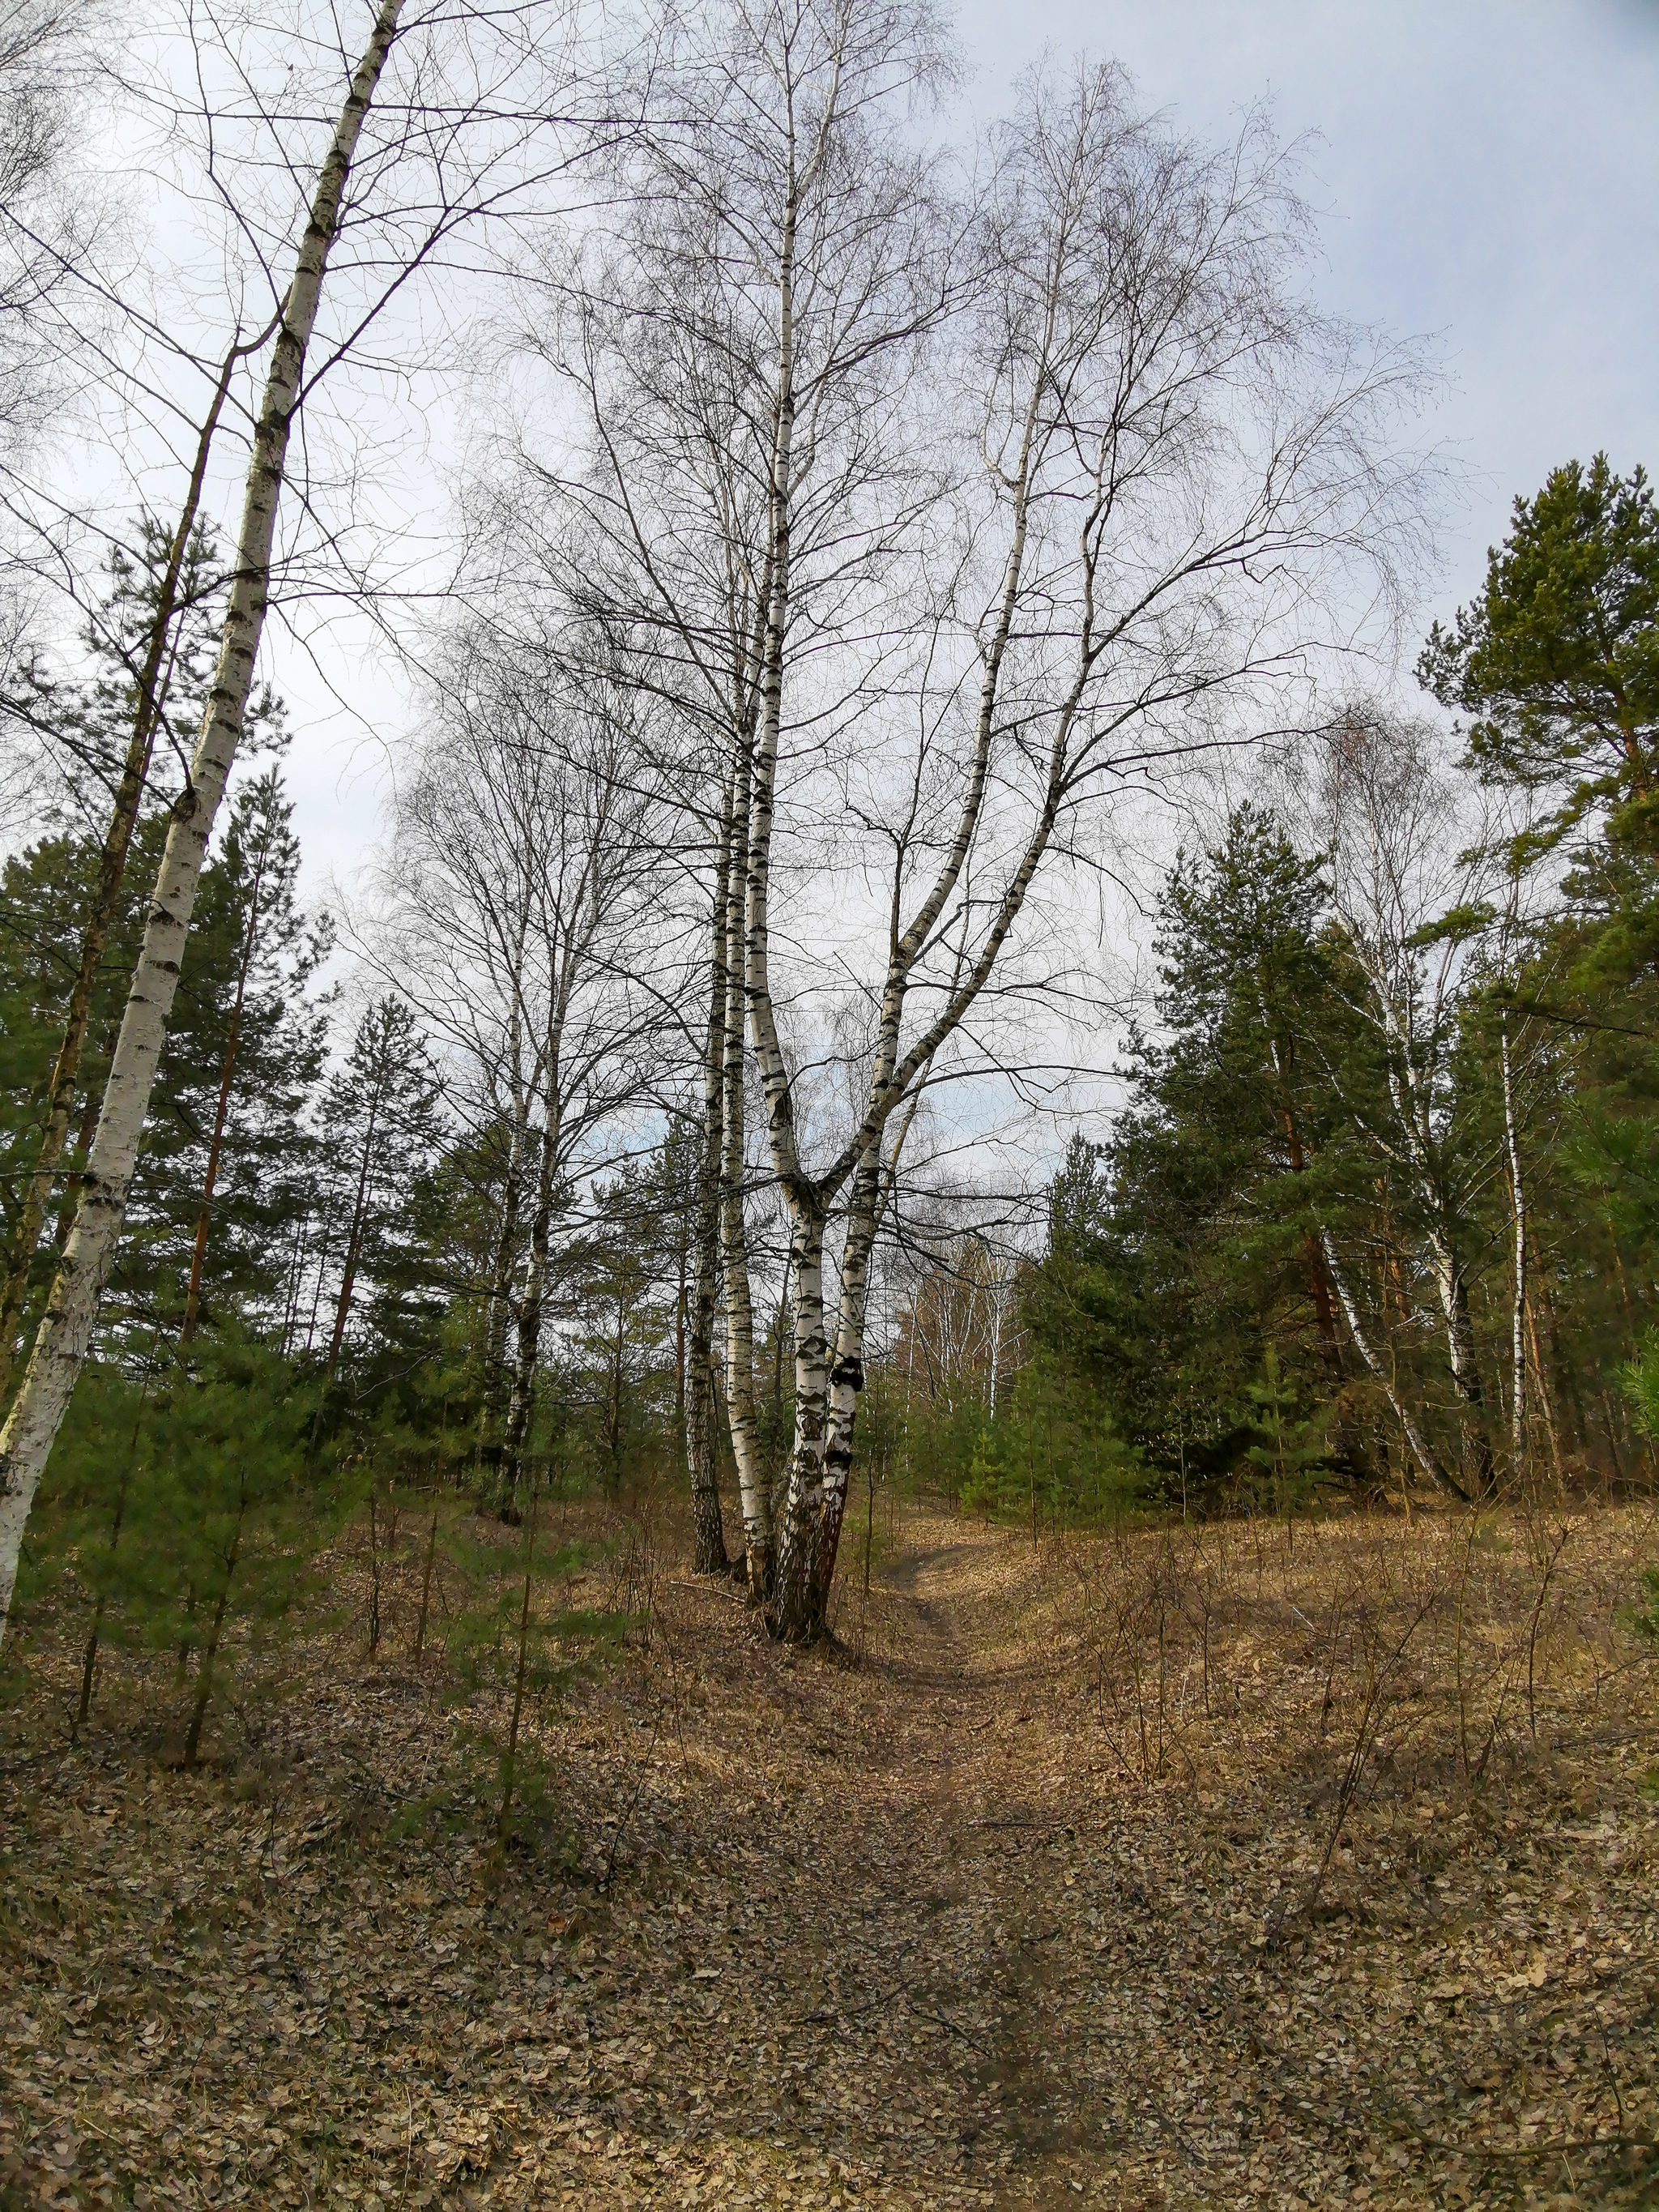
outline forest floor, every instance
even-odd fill
[[[283,1647],[283,1698],[228,1708],[199,1771],[171,1763],[164,1700],[137,1661],[114,1661],[92,1724],[70,1747],[76,1638],[37,1629],[0,1747],[0,2206],[94,2205],[1157,2207],[1659,2203],[1659,1663],[1628,1625],[1642,1565],[1659,1556],[1651,1511],[1373,1516],[1042,1540],[912,1506],[884,1534],[865,1600],[862,1525],[848,1540],[835,1647],[793,1653],[769,1644],[734,1588],[695,1582],[660,1531],[632,1641],[532,1717],[549,1781],[549,1826],[496,1859],[484,1781],[467,1796],[444,1789],[479,1717],[405,1658],[410,1566],[374,1663],[341,1628]]]

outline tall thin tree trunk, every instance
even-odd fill
[[[829,1371],[822,1491],[810,1584],[811,1612],[792,1626],[788,1632],[814,1636],[824,1632],[848,1490],[857,1411],[865,1382],[863,1356],[866,1337],[869,1267],[877,1230],[896,1188],[900,1157],[919,1109],[925,1085],[920,1082],[912,1094],[884,1168],[880,1135],[866,1146],[854,1169],[849,1196],[834,1360]],[[910,1346],[913,1362],[915,1321],[913,1309]],[[992,1401],[994,1412],[995,1379],[993,1369]]]
[[[507,1385],[507,1337],[513,1310],[512,1279],[517,1261],[526,1132],[522,1100],[515,1098],[514,1121],[509,1132],[507,1170],[486,1302],[483,1356],[483,1371],[479,1419],[479,1448],[485,1457],[498,1454],[501,1438],[495,1431],[504,1419]]]
[[[240,1505],[226,1565],[226,1570],[198,1671],[198,1692],[186,1737],[183,1763],[187,1770],[197,1765],[200,1740],[211,1693],[215,1666],[238,1559],[246,1511],[246,1497]]]
[[[1537,1405],[1543,1419],[1550,1449],[1552,1464],[1559,1485],[1562,1478],[1562,1463],[1560,1449],[1546,1368],[1540,1352],[1532,1300],[1529,1294],[1525,1305],[1524,1313]]]
[[[774,1583],[773,1535],[769,1494],[759,1462],[755,1405],[753,1317],[744,1211],[745,1157],[742,884],[749,817],[748,764],[739,762],[733,811],[732,857],[727,902],[726,992],[722,1028],[722,1162],[720,1196],[721,1255],[726,1316],[726,1377],[728,1424],[737,1468],[750,1592],[757,1602],[769,1598]]]
[[[713,1340],[719,1277],[720,1182],[723,1161],[725,1049],[729,1010],[727,952],[736,770],[725,794],[711,913],[709,1000],[705,1047],[703,1133],[697,1181],[694,1284],[686,1346],[684,1437],[694,1530],[694,1567],[699,1574],[724,1574],[729,1568],[719,1493],[714,1398]]]
[[[1460,1431],[1465,1468],[1473,1463],[1475,1495],[1484,1495],[1493,1485],[1492,1450],[1486,1424],[1486,1393],[1479,1370],[1466,1275],[1462,1257],[1443,1227],[1430,1230],[1428,1240],[1433,1273],[1443,1316],[1449,1367],[1460,1407]]]
[[[1588,1447],[1589,1430],[1585,1408],[1576,1371],[1564,1348],[1554,1304],[1548,1288],[1547,1276],[1540,1272],[1537,1278],[1538,1300],[1543,1314],[1547,1337],[1553,1370],[1572,1418],[1572,1432],[1569,1448],[1583,1450]]]
[[[822,1216],[799,1195],[792,1206],[792,1257],[795,1275],[795,1403],[793,1438],[782,1526],[778,1543],[774,1596],[776,1632],[793,1641],[818,1633],[823,1625],[817,1563],[830,1502],[825,1460],[830,1445],[830,1365],[823,1294],[823,1249],[825,1224]]]
[[[688,1238],[682,1235],[677,1251],[678,1273],[675,1307],[675,1373],[676,1376],[675,1427],[683,1441],[686,1418],[689,1263]]]
[[[798,169],[792,123],[777,268],[778,349],[767,504],[765,607],[758,671],[759,719],[753,751],[739,757],[741,838],[734,837],[733,874],[743,885],[743,929],[728,941],[735,1002],[749,1012],[767,1099],[769,1146],[790,1217],[796,1278],[796,1407],[784,1547],[788,1552],[791,1583],[774,1618],[793,1634],[794,1614],[808,1607],[811,1566],[810,1553],[821,1480],[827,1395],[821,1288],[822,1221],[799,1171],[790,1081],[775,1021],[769,991],[769,868],[782,713],[786,635],[791,603],[793,431],[796,416],[794,310],[798,228],[805,179]],[[753,1464],[752,1316],[744,1254],[739,1285],[729,1253],[726,1270],[729,1334],[735,1316],[744,1340],[740,1382],[745,1395],[750,1487],[764,1505],[768,1594],[774,1585],[769,1507]],[[734,1042],[728,1032],[727,1160],[742,1171],[741,1122],[734,1147],[730,1116],[742,1107],[742,1016],[738,1026],[735,1086],[731,1078]],[[833,98],[817,120],[816,161],[823,159],[834,108]],[[734,1449],[738,1449],[739,1407],[728,1381]],[[750,1496],[744,1498],[746,1536],[750,1524]],[[750,1587],[756,1587],[755,1556],[750,1547]],[[744,1454],[738,1450],[739,1480],[744,1479]]]
[[[1507,1018],[1500,1019],[1500,1053],[1506,1140],[1514,1222],[1514,1274],[1511,1337],[1512,1385],[1512,1445],[1514,1465],[1518,1474],[1523,1465],[1527,1442],[1528,1394],[1525,1334],[1527,1304],[1527,1244],[1525,1196],[1518,1141]]]
[[[863,1363],[869,1265],[881,1200],[881,1152],[878,1145],[867,1149],[854,1173],[849,1199],[835,1356],[829,1372],[828,1416],[822,1494],[812,1571],[812,1630],[820,1634],[827,1627],[829,1605],[848,1490],[857,1409],[866,1378]]]
[[[1304,1264],[1322,1344],[1332,1365],[1338,1364],[1339,1340],[1324,1259],[1317,1240],[1310,1231],[1304,1237]],[[1300,1176],[1306,1171],[1306,1157],[1295,1114],[1287,1094],[1283,1110],[1292,1173]],[[1280,1055],[1274,1048],[1274,1072],[1279,1073]]]
[[[1467,1501],[1466,1493],[1442,1465],[1365,1335],[1353,1299],[1346,1284],[1330,1232],[1322,1229],[1321,1241],[1329,1273],[1355,1346],[1366,1366],[1385,1391],[1414,1459],[1437,1489]]]
[[[309,1204],[296,1221],[293,1254],[284,1292],[283,1327],[279,1344],[279,1356],[288,1359],[297,1331],[300,1304],[302,1295],[304,1267],[313,1218]]]
[[[83,1658],[80,1693],[76,1727],[85,1725],[88,1717],[99,1649],[105,1598],[101,1590],[96,1600]],[[123,1465],[112,1516],[108,1550],[113,1559],[121,1535],[149,1378],[148,1372],[128,1452]]]
[[[325,1212],[321,1224],[321,1237],[318,1247],[311,1307],[307,1320],[304,1349],[308,1356],[313,1350],[325,1283],[327,1267],[332,1249],[335,1223],[329,1212]]]
[[[496,1855],[503,1854],[507,1847],[516,1778],[516,1763],[527,1668],[528,1632],[532,1589],[533,1553],[537,1520],[537,1502],[532,1495],[532,1515],[526,1535],[525,1579],[519,1628],[514,1698],[507,1745],[501,1764],[501,1793],[497,1823]]]
[[[625,1310],[620,1296],[616,1301],[616,1328],[613,1340],[609,1418],[613,1495],[620,1493],[623,1458],[623,1359],[625,1339]]]
[[[539,1058],[544,1107],[531,1232],[530,1261],[523,1298],[520,1304],[516,1360],[503,1435],[502,1466],[498,1493],[503,1510],[512,1503],[532,1419],[546,1286],[551,1225],[564,1126],[565,1084],[564,1040],[573,994],[600,904],[599,851],[597,843],[589,849],[582,890],[574,914],[558,921],[556,939],[562,948],[551,965],[547,1021]],[[520,939],[528,929],[529,909],[526,904]]]
[[[523,1297],[520,1304],[517,1352],[503,1437],[498,1509],[509,1510],[515,1498],[522,1456],[528,1439],[535,1396],[559,1141],[559,1127],[555,1104],[558,1079],[556,1064],[550,1060],[548,1073],[548,1110],[540,1144],[535,1206],[531,1226],[530,1259]]]
[[[355,1292],[356,1277],[366,1226],[368,1187],[381,1092],[378,1083],[369,1107],[339,1291],[337,1295],[334,1317],[307,1447],[307,1464],[314,1463],[319,1450],[330,1391],[336,1376]]]
[[[215,1117],[194,1236],[191,1264],[179,1342],[181,1352],[191,1344],[197,1329],[214,1195],[234,1076],[247,980],[257,939],[259,899],[269,847],[269,836],[259,851],[219,1085]]]
[[[183,563],[196,520],[211,446],[236,362],[270,337],[272,324],[256,340],[229,349],[202,431],[179,524],[171,543],[137,684],[132,729],[106,830],[58,1050],[46,1088],[45,1123],[8,1259],[8,1275],[0,1298],[0,1399],[9,1384],[31,1268],[67,1136],[94,990],[116,910],[158,730],[170,690],[176,641],[170,635]]]
[[[423,1565],[422,1590],[414,1645],[413,1656],[417,1664],[422,1658],[427,1626],[434,1564],[439,1517],[439,1492],[442,1474],[441,1446],[440,1461],[434,1488],[434,1502]]]
[[[1609,1212],[1605,1223],[1627,1324],[1626,1350],[1634,1358],[1637,1349],[1634,1314],[1635,1308],[1613,1220]],[[1605,1202],[1607,1194],[1604,1189],[1602,1195]]]
[[[822,1249],[827,1211],[869,1145],[881,1146],[885,1121],[987,982],[1051,839],[1065,792],[1071,732],[1097,653],[1091,597],[1073,682],[1054,725],[1046,787],[1036,823],[974,957],[901,1064],[898,1043],[910,976],[968,863],[981,816],[998,710],[1000,674],[1020,588],[1039,404],[1050,387],[1047,361],[1063,296],[1059,256],[1052,261],[1045,321],[1018,459],[1000,481],[1013,492],[1012,528],[997,621],[982,665],[975,754],[951,843],[931,890],[906,930],[899,929],[902,867],[895,877],[889,962],[878,1033],[876,1066],[862,1120],[835,1165],[816,1178],[804,1169],[796,1133],[793,1083],[769,991],[769,867],[781,723],[785,642],[791,608],[792,509],[796,493],[793,436],[799,398],[794,387],[797,232],[803,193],[826,157],[837,103],[833,91],[815,119],[811,154],[798,169],[793,112],[786,127],[789,180],[780,221],[777,267],[777,356],[767,513],[766,603],[747,869],[744,981],[755,1049],[766,1094],[769,1140],[778,1184],[789,1212],[797,1269],[795,1308],[796,1418],[778,1599],[771,1619],[775,1633],[789,1640],[817,1632],[813,1595],[822,1581],[804,1548],[821,1520],[828,1418],[827,1360],[822,1300]]]
[[[9,1613],[25,1526],[42,1471],[89,1348],[97,1309],[121,1231],[140,1136],[175,994],[201,867],[240,736],[269,596],[275,523],[307,343],[314,326],[327,258],[338,227],[345,187],[362,125],[395,34],[403,0],[382,0],[325,156],[286,299],[257,424],[219,662],[187,786],[171,819],[146,931],[70,1234],[16,1399],[0,1435],[0,1633]]]
[[[511,1114],[504,1187],[485,1306],[481,1401],[478,1419],[479,1456],[487,1461],[498,1458],[508,1393],[506,1345],[512,1306],[511,1285],[518,1258],[518,1239],[526,1150],[530,1093],[524,1074],[521,994],[529,912],[529,892],[519,911],[512,976],[514,997],[508,1024],[507,1064]]]

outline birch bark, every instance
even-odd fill
[[[864,1366],[870,1262],[877,1232],[896,1189],[900,1158],[921,1103],[922,1081],[913,1089],[885,1162],[879,1139],[860,1157],[849,1194],[834,1361],[830,1369],[823,1485],[813,1552],[812,1618],[825,1625],[848,1497],[858,1407],[865,1382]],[[992,1413],[995,1408],[995,1376],[993,1369]]]
[[[746,872],[750,819],[750,788],[747,762],[740,757],[734,771],[732,835],[726,899],[726,996],[722,1029],[722,1163],[720,1183],[720,1246],[726,1307],[726,1385],[728,1426],[736,1462],[750,1593],[757,1603],[770,1599],[774,1578],[774,1550],[770,1500],[758,1455],[754,1380],[753,1318],[744,1207],[746,1174],[744,1039],[744,903],[740,887]]]
[[[1273,613],[1308,605],[1304,557],[1357,544],[1347,508],[1384,511],[1387,473],[1354,465],[1399,368],[1348,372],[1291,299],[1301,210],[1258,137],[1208,156],[1129,112],[1112,70],[1039,85],[1000,141],[968,270],[955,259],[956,217],[929,230],[933,180],[921,163],[904,175],[878,112],[897,85],[929,82],[935,61],[902,19],[853,0],[830,14],[723,17],[726,50],[698,57],[719,96],[701,120],[665,126],[650,170],[653,207],[696,207],[695,237],[653,220],[607,270],[609,295],[665,302],[650,315],[581,313],[575,370],[595,422],[596,488],[577,495],[627,580],[619,599],[673,645],[676,677],[716,697],[751,777],[743,849],[742,988],[765,1108],[771,1176],[789,1218],[797,1404],[770,1626],[791,1640],[821,1632],[862,1358],[861,1322],[825,1342],[824,1231],[846,1190],[853,1277],[868,1264],[868,1153],[988,983],[1057,833],[1093,778],[1125,776],[1166,748],[1182,708],[1283,663]],[[947,497],[975,510],[960,568],[929,611],[950,675],[923,701],[914,797],[848,798],[825,695],[848,673],[846,698],[894,706],[881,653],[872,643],[940,542],[927,463],[895,489],[923,336],[971,295],[962,351],[985,382],[961,447],[983,491]],[[893,855],[888,938],[871,972],[872,1073],[839,1152],[808,1159],[804,1110],[781,1028],[860,969],[839,945],[778,922],[787,866],[830,876],[842,834]],[[751,724],[725,697],[721,574],[740,575],[762,612]],[[737,1237],[727,1236],[728,1390],[741,1466],[753,1337]],[[1249,451],[1249,479],[1223,489],[1214,463]],[[928,1019],[906,1041],[919,975],[928,986]],[[723,1217],[730,1229],[734,1129],[728,1120]]]
[[[696,1257],[686,1349],[685,1442],[694,1524],[695,1571],[701,1574],[722,1574],[729,1569],[719,1494],[713,1376],[713,1340],[718,1287],[720,1188],[723,1153],[724,1061],[730,999],[727,947],[736,774],[727,782],[722,808],[711,910],[708,1013],[704,1056],[703,1133],[696,1193]]]
[[[480,1458],[487,1462],[499,1455],[507,1397],[507,1341],[513,1309],[512,1284],[520,1258],[520,1221],[528,1134],[530,1091],[524,1068],[524,1015],[526,944],[528,932],[530,894],[526,885],[518,908],[507,964],[509,999],[505,1056],[508,1115],[507,1144],[501,1203],[487,1285],[482,1347],[483,1382],[478,1413],[477,1447]]]
[[[275,522],[307,344],[314,327],[327,259],[338,229],[344,193],[362,130],[396,33],[403,0],[382,0],[321,168],[279,327],[257,423],[219,664],[186,788],[169,828],[143,941],[70,1234],[15,1401],[0,1434],[0,1634],[9,1613],[24,1530],[38,1483],[89,1346],[94,1321],[122,1225],[140,1135],[173,1003],[200,869],[241,732],[268,599]]]
[[[835,1355],[828,1377],[829,1399],[821,1496],[813,1547],[812,1610],[815,1620],[826,1620],[849,1483],[857,1410],[865,1380],[863,1360],[870,1261],[879,1212],[881,1193],[881,1153],[878,1146],[867,1149],[855,1169],[849,1196],[848,1227],[841,1267],[841,1292]]]
[[[554,1196],[559,1156],[559,1135],[556,1045],[550,1041],[546,1115],[540,1139],[535,1206],[531,1224],[529,1263],[519,1313],[518,1343],[503,1437],[498,1509],[506,1514],[514,1506],[522,1458],[531,1428],[539,1355]]]
[[[1528,1384],[1525,1336],[1528,1257],[1525,1190],[1522,1176],[1516,1121],[1507,1016],[1500,1018],[1500,1057],[1506,1142],[1512,1198],[1514,1237],[1514,1278],[1511,1324],[1512,1399],[1512,1449],[1515,1471],[1518,1475],[1525,1462],[1528,1417]]]
[[[1329,1273],[1355,1346],[1365,1366],[1382,1387],[1419,1467],[1437,1488],[1467,1503],[1467,1493],[1444,1468],[1419,1426],[1390,1376],[1366,1336],[1329,1231],[1321,1227],[1321,1242]]]
[[[67,1137],[94,988],[115,912],[171,676],[170,636],[183,564],[198,514],[213,439],[236,362],[265,342],[274,324],[247,345],[239,342],[228,350],[198,442],[187,491],[161,580],[136,689],[133,727],[100,856],[99,868],[58,1054],[47,1085],[46,1122],[9,1253],[8,1277],[0,1300],[0,1402],[9,1382],[31,1268]]]

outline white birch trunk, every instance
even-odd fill
[[[1378,955],[1364,960],[1390,1054],[1387,1082],[1410,1168],[1429,1226],[1425,1234],[1437,1293],[1443,1312],[1449,1366],[1455,1391],[1464,1409],[1463,1449],[1467,1459],[1472,1442],[1478,1488],[1484,1492],[1492,1483],[1491,1449],[1484,1427],[1485,1395],[1476,1358],[1465,1273],[1455,1231],[1455,1214],[1442,1187],[1430,1118],[1431,1109],[1412,1049],[1413,1020],[1409,1001],[1403,1012]]]
[[[794,1127],[793,1091],[769,991],[769,866],[781,720],[785,642],[790,605],[795,373],[794,295],[798,224],[804,196],[827,154],[837,122],[838,76],[829,93],[808,160],[798,167],[792,111],[789,126],[789,177],[782,210],[778,258],[778,351],[766,552],[768,591],[759,672],[760,716],[754,756],[744,872],[744,991],[767,1103],[769,1139],[774,1169],[789,1214],[794,1279],[795,1427],[787,1479],[787,1498],[775,1569],[775,1626],[785,1637],[812,1633],[813,1552],[827,1429],[827,1354],[822,1301],[823,1196],[803,1173]],[[732,1304],[732,1281],[727,1267],[728,1312]]]
[[[538,1371],[554,1194],[559,1153],[559,1130],[556,1070],[550,1066],[547,1112],[541,1139],[535,1207],[532,1221],[530,1261],[520,1314],[517,1350],[503,1437],[498,1509],[506,1513],[515,1499],[523,1455],[529,1439]]]
[[[757,1604],[770,1598],[774,1575],[774,1548],[769,1494],[758,1457],[754,1382],[753,1320],[744,1223],[745,1127],[744,1093],[744,883],[750,809],[747,763],[739,760],[737,769],[731,866],[726,900],[726,997],[722,1045],[722,1164],[720,1181],[720,1239],[726,1304],[726,1376],[728,1425],[736,1463],[750,1593]]]
[[[696,1260],[686,1364],[685,1446],[694,1522],[695,1571],[704,1574],[725,1573],[728,1567],[717,1476],[713,1365],[713,1339],[719,1273],[720,1196],[724,1151],[725,1056],[730,1016],[728,947],[736,773],[724,798],[711,912],[709,1006],[704,1064],[704,1127],[696,1195]]]
[[[271,551],[289,434],[326,267],[358,139],[395,34],[403,0],[381,0],[368,43],[354,76],[323,165],[290,284],[258,419],[219,661],[185,793],[173,814],[72,1228],[19,1391],[0,1437],[0,1635],[9,1613],[24,1530],[38,1483],[88,1350],[97,1309],[119,1237],[139,1141],[177,986],[200,870],[242,729],[268,599]]]
[[[830,1365],[823,1294],[823,1218],[799,1197],[792,1206],[791,1259],[795,1275],[794,1322],[795,1409],[793,1435],[775,1580],[775,1619],[780,1632],[790,1636],[815,1632],[823,1627],[820,1575],[821,1542],[826,1498],[826,1459],[830,1441]]]
[[[1485,1394],[1478,1368],[1465,1273],[1460,1255],[1444,1230],[1436,1226],[1427,1234],[1431,1267],[1444,1317],[1449,1366],[1461,1410],[1462,1450],[1466,1468],[1472,1458],[1477,1493],[1484,1494],[1493,1484],[1491,1443],[1485,1425]]]
[[[825,1445],[811,1567],[813,1621],[819,1627],[827,1626],[828,1608],[848,1498],[858,1405],[865,1381],[863,1352],[866,1336],[870,1261],[878,1229],[896,1187],[900,1156],[921,1103],[921,1086],[913,1091],[884,1167],[879,1139],[861,1155],[850,1191],[834,1359],[828,1372]]]
[[[518,915],[510,976],[513,999],[508,1018],[507,1060],[510,1116],[502,1198],[485,1307],[478,1442],[481,1455],[498,1451],[507,1395],[506,1346],[512,1306],[512,1279],[517,1264],[519,1227],[527,1143],[531,1091],[524,1073],[523,998],[529,902],[527,890]]]
[[[766,972],[766,853],[750,865],[748,985],[758,1055],[766,1084],[774,1162],[789,1204],[795,1239],[817,1247],[820,1282],[823,1206],[850,1172],[858,1179],[869,1162],[868,1230],[858,1262],[857,1325],[837,1351],[842,1403],[831,1413],[827,1381],[817,1401],[801,1396],[801,1377],[826,1374],[820,1286],[815,1318],[798,1275],[795,1330],[798,1388],[789,1496],[780,1553],[777,1627],[785,1637],[808,1636],[821,1632],[842,1511],[858,1394],[862,1386],[863,1301],[880,1182],[880,1150],[887,1120],[976,995],[1018,912],[1052,829],[1058,792],[1051,772],[1048,804],[973,975],[895,1076],[910,973],[967,862],[982,810],[999,686],[1022,574],[1038,384],[1035,384],[1019,458],[1011,540],[995,624],[981,678],[973,764],[951,850],[920,910],[901,936],[896,917],[868,1101],[860,1129],[841,1158],[810,1192],[799,1168],[787,1071],[775,1030]],[[765,827],[769,842],[771,780],[775,769],[779,715],[764,689],[761,761],[766,781]],[[833,1421],[840,1490],[826,1498],[824,1472]],[[865,1208],[856,1202],[848,1225],[849,1254]],[[1060,750],[1069,729],[1070,714],[1062,716]],[[777,623],[781,675],[781,617]]]
[[[1437,1226],[1427,1233],[1431,1267],[1445,1326],[1449,1368],[1459,1398],[1467,1407],[1480,1407],[1484,1402],[1484,1391],[1474,1360],[1472,1328],[1468,1310],[1466,1279],[1458,1252],[1445,1231]]]
[[[849,1485],[856,1415],[865,1379],[863,1362],[870,1259],[881,1208],[882,1182],[879,1149],[872,1148],[863,1156],[853,1179],[841,1279],[841,1296],[834,1360],[829,1370],[826,1437],[813,1565],[815,1619],[825,1621]]]
[[[1446,1493],[1463,1499],[1466,1494],[1444,1468],[1424,1437],[1388,1372],[1365,1336],[1331,1235],[1322,1226],[1320,1235],[1328,1269],[1357,1350],[1368,1370],[1382,1386],[1415,1459],[1434,1486]]]
[[[1512,1376],[1512,1448],[1515,1469],[1518,1474],[1525,1456],[1528,1413],[1528,1391],[1525,1334],[1528,1259],[1525,1198],[1516,1126],[1507,1018],[1500,1020],[1500,1053],[1506,1140],[1512,1190],[1514,1225],[1514,1286],[1511,1344]]]

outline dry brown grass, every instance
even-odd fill
[[[675,1514],[639,1513],[571,1601],[651,1607],[623,1653],[562,1698],[530,1705],[526,1737],[554,1776],[554,1815],[540,1845],[495,1862],[493,1807],[467,1731],[500,1718],[501,1687],[447,1705],[441,1656],[410,1664],[421,1546],[384,1563],[380,1654],[365,1657],[366,1562],[356,1549],[333,1564],[345,1625],[286,1648],[287,1695],[222,1720],[203,1774],[169,1765],[167,1670],[118,1660],[91,1731],[71,1750],[76,1621],[42,1622],[3,1748],[0,2203],[147,2203],[1108,2205],[1632,2203],[1655,2202],[1657,1807],[1644,1790],[1659,1758],[1654,1662],[1625,1617],[1659,1532],[1637,1510],[1174,1528],[1045,1544],[912,1508],[862,1590],[862,1529],[848,1543],[836,1652],[793,1655],[769,1645],[735,1590],[693,1582]]]

